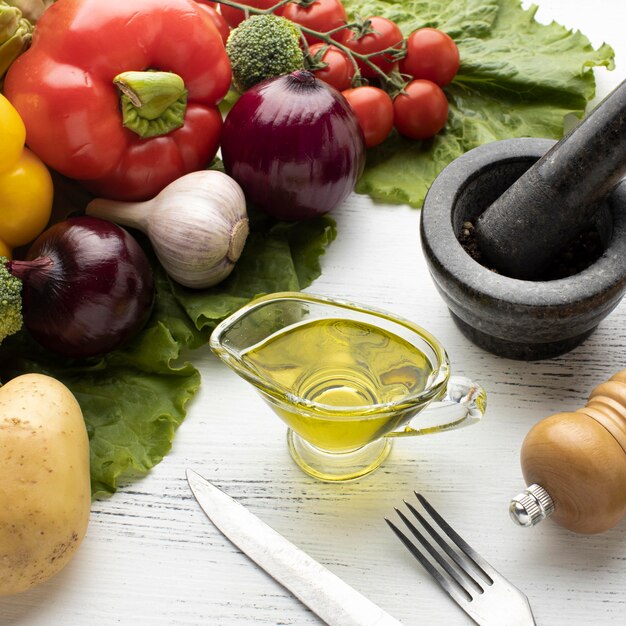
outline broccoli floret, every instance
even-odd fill
[[[294,23],[282,17],[268,14],[253,16],[245,20],[231,32],[227,42],[226,49],[231,61],[234,85],[241,93],[266,79],[295,71],[304,67],[304,56],[300,46],[300,31]]]
[[[22,327],[23,322],[22,313],[22,300],[21,296],[22,284],[21,280],[11,275],[7,267],[7,259],[0,256],[0,343],[7,337],[18,332]]]

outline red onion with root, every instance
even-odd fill
[[[112,223],[93,217],[76,217],[59,223],[46,230],[32,245],[24,261],[9,261],[7,267],[12,274],[22,280],[22,307],[25,326],[36,341],[49,350],[66,357],[83,358],[101,355],[121,346],[133,337],[144,325],[150,315],[154,298],[154,287],[151,267],[141,247],[127,231]]]

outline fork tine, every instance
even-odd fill
[[[467,591],[461,586],[461,593],[451,582],[451,581],[432,565],[414,544],[389,519],[385,518],[385,521],[400,540],[427,571],[438,583],[456,602],[460,604],[471,601],[471,597]]]
[[[463,540],[432,506],[424,496],[416,492],[414,492],[419,501],[433,519],[448,536],[467,556],[489,581],[489,584],[493,584],[494,578],[498,576],[498,572],[468,544]]]
[[[523,626],[536,625],[528,598],[491,566],[456,533],[421,494],[414,492],[423,509],[424,515],[405,500],[406,505],[415,518],[417,526],[396,507],[397,514],[414,536],[417,542],[402,532],[391,522],[385,518],[388,525],[405,546],[450,597],[480,626]],[[424,516],[429,515],[428,522]]]
[[[484,591],[484,582],[482,585],[476,577],[480,577],[490,585],[493,584],[493,580],[466,555],[457,553],[451,546],[432,526],[425,518],[411,503],[404,501],[406,505],[424,528],[445,553],[455,562],[481,593]]]
[[[459,574],[436,550],[420,531],[416,527],[401,511],[396,508],[396,512],[411,532],[424,548],[438,564],[456,583],[471,599],[471,592],[466,583]],[[438,544],[443,540],[439,539]]]

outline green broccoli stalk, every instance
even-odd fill
[[[11,275],[7,267],[8,260],[4,257],[0,257],[0,343],[7,337],[16,333],[22,328],[23,321],[22,314],[22,300],[21,296],[22,284],[21,280]]]
[[[227,42],[226,49],[232,65],[233,83],[238,91],[243,92],[265,79],[289,73],[304,68],[304,55],[300,47],[301,35],[300,31],[294,23],[284,18],[271,14],[253,16],[245,20],[231,32]]]

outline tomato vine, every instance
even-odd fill
[[[376,32],[372,26],[371,18],[363,20],[358,19],[325,32],[318,31],[296,23],[296,27],[300,30],[305,58],[309,65],[313,65],[315,62],[305,35],[316,38],[330,46],[334,46],[346,54],[354,68],[355,72],[352,84],[354,87],[369,84],[368,78],[364,77],[359,62],[370,70],[373,76],[379,80],[385,89],[393,96],[403,91],[408,81],[396,70],[386,73],[372,59],[383,57],[391,63],[399,61],[406,56],[406,38],[392,46],[368,53],[357,52],[332,36],[342,30],[347,29],[354,32],[353,40],[358,40],[368,35]],[[219,4],[240,10],[244,13],[245,18],[254,15],[263,15],[277,12],[293,0],[281,0],[271,7],[262,9],[240,3],[233,0],[214,0]],[[305,8],[310,6],[317,0],[300,0],[299,4]]]

